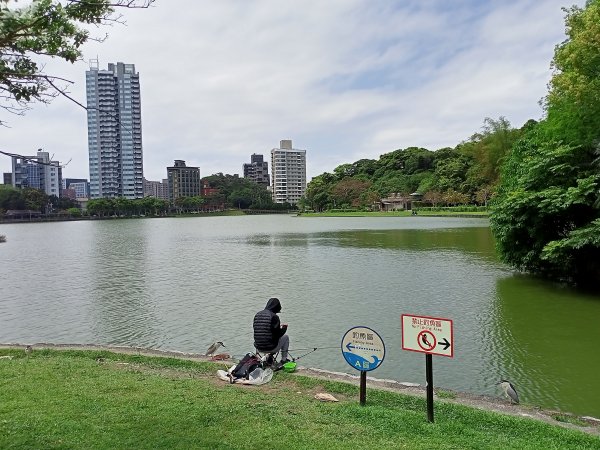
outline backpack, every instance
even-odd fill
[[[251,353],[247,353],[233,369],[231,372],[231,378],[236,379],[240,378],[249,379],[249,375],[258,367],[261,366],[261,361],[259,357]]]

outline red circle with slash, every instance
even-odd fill
[[[418,334],[417,339],[419,347],[425,351],[432,351],[436,347],[437,343],[436,337],[431,331],[427,330],[423,330]],[[431,339],[428,339],[430,335]]]

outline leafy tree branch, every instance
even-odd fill
[[[59,76],[45,73],[44,58],[59,59],[72,63],[82,58],[82,46],[89,40],[103,41],[107,35],[96,37],[92,35],[90,29],[124,23],[124,18],[120,11],[124,8],[130,9],[149,8],[156,0],[119,0],[115,1],[101,0],[34,0],[26,6],[20,6],[16,0],[0,0],[0,108],[9,113],[23,115],[34,102],[47,103],[57,96],[62,95],[79,105],[84,106],[69,96],[66,88],[71,82]],[[5,124],[5,120],[0,119],[0,124]]]

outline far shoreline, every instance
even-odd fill
[[[320,213],[310,212],[299,212],[297,216],[308,217],[391,217],[409,217],[413,218],[424,217],[445,217],[468,218],[480,218],[485,219],[489,218],[489,212],[464,212],[442,211],[418,211],[414,215],[411,210],[403,211],[392,211],[388,212],[378,211],[325,211]]]
[[[61,222],[84,221],[96,221],[150,219],[181,218],[193,218],[223,216],[271,215],[278,215],[287,214],[294,217],[321,218],[340,217],[364,217],[378,218],[385,217],[389,218],[408,217],[416,218],[420,217],[457,218],[468,218],[489,219],[489,212],[465,212],[443,211],[421,211],[414,214],[410,210],[394,211],[387,212],[379,211],[325,211],[320,213],[310,212],[267,210],[246,210],[230,209],[230,210],[206,212],[197,212],[181,214],[174,214],[153,216],[91,216],[69,217],[64,216],[42,217],[18,218],[12,219],[0,218],[0,225],[9,224],[36,223]]]

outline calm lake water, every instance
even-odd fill
[[[486,219],[406,217],[382,218],[310,218],[272,215],[262,216],[177,218],[0,225],[7,242],[0,245],[0,343],[87,343],[138,346],[202,354],[213,340],[224,340],[228,352],[238,357],[252,350],[252,317],[273,296],[280,298],[283,308],[281,319],[289,324],[292,356],[300,356],[314,347],[323,348],[300,359],[301,365],[357,374],[343,359],[339,345],[347,329],[366,325],[379,333],[387,346],[384,363],[369,376],[425,384],[425,356],[401,350],[401,313],[449,318],[454,321],[455,358],[433,357],[434,385],[479,394],[501,396],[494,382],[505,377],[515,384],[524,403],[600,417],[600,326],[600,297],[582,294],[568,288],[514,273],[498,261]]]

